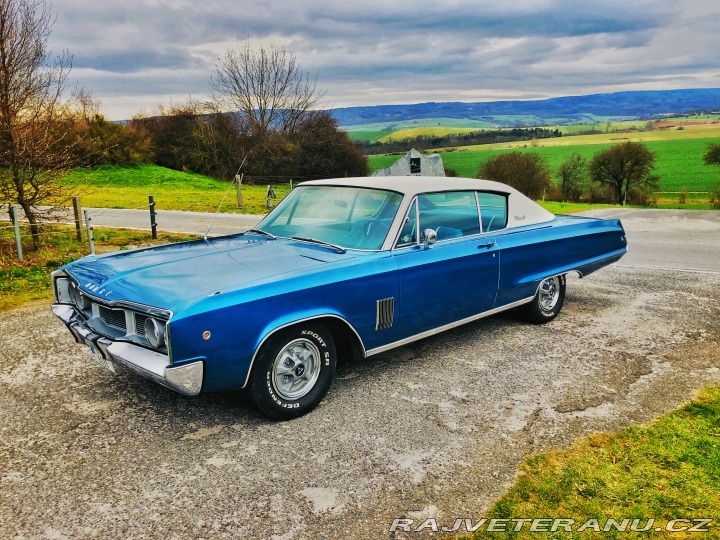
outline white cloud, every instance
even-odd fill
[[[141,109],[150,110],[159,103],[178,102],[192,94],[202,97],[208,93],[208,81],[217,57],[238,40],[249,38],[254,43],[282,45],[296,54],[304,69],[317,74],[320,86],[327,90],[327,103],[334,106],[432,101],[522,99],[633,89],[704,87],[720,87],[720,60],[715,52],[720,49],[720,4],[699,0],[640,0],[631,3],[623,0],[569,2],[561,0],[529,0],[501,3],[494,0],[406,1],[369,0],[363,3],[311,0],[304,1],[208,0],[129,0],[120,4],[83,0],[61,0],[52,5],[59,15],[50,41],[54,50],[69,49],[75,60],[74,76],[104,104],[104,112],[112,119],[128,118]]]

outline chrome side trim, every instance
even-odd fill
[[[363,356],[367,356],[366,350],[363,342],[360,336],[352,325],[347,320],[340,316],[332,314],[326,314],[301,319],[287,323],[274,329],[263,338],[254,352],[247,373],[246,378],[241,388],[246,388],[257,354],[264,344],[271,336],[285,328],[308,321],[326,318],[335,318],[345,323],[353,332],[357,338],[362,350]]]
[[[511,309],[530,302],[535,298],[532,296],[527,298],[489,310],[473,316],[429,330],[377,348],[366,351],[366,356],[370,356],[384,352],[391,349],[405,345],[424,338],[432,336],[445,331],[506,310]]]

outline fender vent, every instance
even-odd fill
[[[394,298],[390,297],[382,300],[378,300],[376,304],[376,330],[389,328],[393,325],[394,307]]]

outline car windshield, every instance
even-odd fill
[[[346,186],[299,186],[288,195],[256,228],[276,236],[320,241],[349,249],[380,250],[383,244],[402,199],[401,195],[393,191]]]

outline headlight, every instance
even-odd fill
[[[70,279],[65,277],[55,277],[54,280],[54,285],[55,301],[59,303],[63,303],[68,304],[73,302],[70,292],[71,285],[72,283]]]
[[[164,345],[164,326],[159,323],[155,318],[147,318],[144,324],[145,336],[152,347],[159,348]]]
[[[69,292],[71,299],[74,305],[81,311],[85,311],[89,306],[89,301],[83,294],[80,290],[76,283],[71,283]]]

